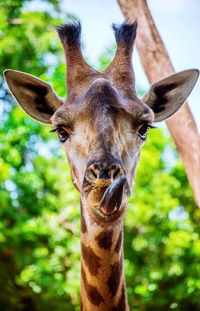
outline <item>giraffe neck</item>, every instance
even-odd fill
[[[129,309],[127,302],[123,263],[123,226],[122,222],[113,226],[106,228],[91,222],[86,208],[82,207],[81,210],[81,311],[128,311]]]

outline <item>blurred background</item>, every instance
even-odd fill
[[[24,71],[35,75],[51,83],[60,96],[66,96],[65,79],[65,66],[63,52],[55,30],[56,26],[68,20],[80,19],[83,27],[83,52],[89,63],[99,70],[103,70],[109,63],[115,52],[114,37],[110,28],[111,22],[120,22],[124,20],[116,1],[46,0],[33,1],[17,0],[0,0],[0,63],[1,67],[0,86],[0,276],[0,310],[5,311],[67,311],[79,310],[80,252],[79,232],[80,226],[79,195],[72,185],[67,161],[54,133],[50,133],[51,127],[39,124],[26,116],[18,107],[10,95],[2,76],[3,69],[9,68]],[[147,142],[142,151],[133,192],[129,202],[128,212],[125,218],[125,268],[130,309],[139,311],[200,310],[200,211],[194,203],[193,195],[183,168],[165,124],[150,132]],[[200,5],[198,0],[170,0],[166,2],[149,0],[148,3],[176,70],[183,70],[192,67],[200,68],[200,45],[198,40],[200,25]],[[142,95],[149,87],[135,50],[133,58],[136,72],[138,94]],[[199,81],[189,100],[197,124],[200,129]]]

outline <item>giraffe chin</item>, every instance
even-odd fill
[[[124,215],[125,210],[125,206],[122,206],[120,209],[120,210],[114,212],[113,214],[109,215],[104,214],[100,209],[94,207],[92,211],[94,216],[95,214],[95,220],[93,215],[92,217],[97,223],[101,224],[110,225],[108,224],[112,225],[115,222],[119,222],[121,220],[123,213]]]
[[[89,213],[94,221],[98,223],[107,225],[112,224],[115,222],[119,222],[121,220],[122,216],[125,212],[126,202],[128,198],[129,191],[127,185],[127,181],[125,176],[120,176],[108,186],[102,190],[103,189],[99,189],[99,198],[98,202],[95,202],[97,204],[92,204],[93,202],[89,201],[88,209]]]

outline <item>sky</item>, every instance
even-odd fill
[[[191,68],[196,68],[200,69],[200,0],[169,0],[165,1],[153,0],[149,0],[148,3],[155,22],[159,30],[161,36],[166,46],[175,70],[179,71]],[[99,57],[107,48],[112,47],[115,41],[114,36],[110,27],[112,23],[122,23],[124,19],[116,0],[64,0],[62,6],[63,10],[69,13],[73,13],[82,22],[82,39],[84,43],[84,53],[93,64],[97,63]],[[194,116],[197,125],[200,132],[200,78],[189,98],[189,104]],[[139,88],[147,90],[149,86],[148,82],[141,65],[137,51],[135,50],[133,56],[133,62],[136,78],[136,83]]]

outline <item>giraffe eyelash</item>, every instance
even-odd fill
[[[60,126],[58,127],[57,127],[51,130],[50,132],[56,132],[57,135],[61,143],[63,143],[68,139],[70,135],[68,131],[67,131],[65,127]]]
[[[50,133],[55,132],[59,129],[57,128],[55,128],[49,131]]]
[[[156,129],[157,127],[151,124],[147,124],[147,126],[151,129]]]
[[[58,126],[49,131],[50,133],[55,132],[62,130],[66,131],[67,132],[68,132],[67,128],[65,126],[59,125],[61,126]]]
[[[147,137],[148,131],[150,128],[155,128],[151,123],[145,122],[139,127],[138,132],[138,137],[143,141],[145,141]]]
[[[143,123],[141,123],[140,126],[141,128],[141,126],[145,126],[149,129],[154,129],[158,128],[151,123],[145,122]]]

